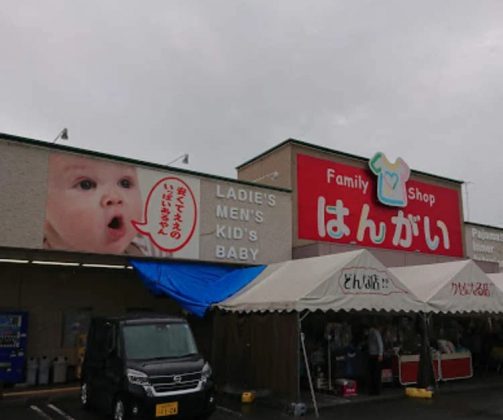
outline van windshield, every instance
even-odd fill
[[[197,348],[192,334],[188,325],[183,323],[157,323],[153,324],[127,325],[123,327],[123,332],[126,354],[128,359],[146,359],[173,358],[186,356],[197,353]]]

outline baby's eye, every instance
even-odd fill
[[[84,180],[83,180],[78,183],[78,187],[79,187],[83,190],[89,190],[97,187],[95,182],[91,180],[86,179]]]
[[[122,178],[119,182],[119,185],[124,188],[127,189],[131,188],[132,186],[132,181],[126,178]]]

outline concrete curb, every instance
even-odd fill
[[[348,405],[372,403],[410,398],[405,395],[404,389],[402,392],[395,392],[392,394],[381,394],[380,396],[356,397],[355,398],[349,397],[348,398],[327,396],[325,401],[318,401],[318,407],[323,409],[336,407],[342,405]],[[466,392],[476,390],[503,388],[503,380],[499,381],[492,381],[475,384],[441,384],[439,389],[434,390],[434,394],[441,395],[445,395]],[[315,410],[311,401],[305,401],[309,411]]]
[[[9,391],[4,391],[2,395],[0,395],[0,406],[5,406],[22,405],[31,399],[42,397],[48,397],[58,399],[78,395],[80,388],[79,386],[71,385],[73,386],[39,389],[29,389]]]
[[[8,406],[25,405],[30,400],[42,397],[49,397],[50,400],[74,397],[79,394],[80,386],[74,384],[62,387],[37,389],[9,390],[3,389],[3,394],[0,394],[0,406]],[[395,400],[408,398],[404,391],[398,391],[388,394],[384,393],[379,396],[371,396],[351,397],[345,398],[327,395],[318,401],[318,408],[323,409],[332,408],[343,405],[348,405],[374,403]],[[486,381],[474,384],[441,384],[439,389],[434,391],[436,395],[445,395],[476,390],[503,388],[503,377],[501,381]],[[268,396],[265,398],[257,398],[255,403],[272,409],[280,409],[286,404],[282,404],[277,400]],[[305,400],[309,413],[313,410],[312,401]]]

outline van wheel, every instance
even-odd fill
[[[91,408],[90,407],[89,388],[89,387],[88,383],[84,381],[81,385],[80,390],[80,401],[82,408],[87,409]]]
[[[127,412],[126,405],[124,401],[121,397],[119,397],[115,400],[113,412],[113,416],[114,420],[127,420],[128,418]]]

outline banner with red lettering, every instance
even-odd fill
[[[503,306],[503,293],[496,285],[492,278],[488,275],[472,260],[458,260],[448,262],[389,268],[389,271],[411,289],[413,294],[426,304],[429,312],[456,313],[472,312],[483,313],[500,313]]]
[[[199,258],[199,207],[200,181],[193,177],[167,174],[126,164],[72,154],[52,153],[49,158],[48,173],[48,190],[44,226],[43,248],[47,249],[141,256],[193,258]]]
[[[364,246],[461,257],[463,254],[461,208],[459,190],[413,180],[409,180],[405,186],[407,205],[403,207],[392,207],[381,204],[377,199],[377,179],[370,170],[299,154],[297,158],[298,222],[298,238],[320,241],[357,244]],[[391,189],[400,187],[398,175],[390,171],[383,174],[383,181]]]

